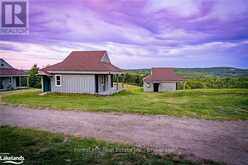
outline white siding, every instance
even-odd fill
[[[108,90],[111,89],[111,75],[108,75],[108,82],[107,80],[108,84],[107,87],[108,85]]]
[[[165,91],[176,91],[176,82],[162,82],[164,83],[160,83],[159,86],[159,91],[162,91],[160,92]]]
[[[1,79],[1,81],[3,89],[16,89],[16,78],[15,77],[0,77]],[[10,82],[9,78],[10,79],[11,78],[12,78],[11,84]]]
[[[94,94],[95,92],[95,75],[63,75],[63,73],[61,78],[62,80],[61,86],[55,86],[55,76],[51,77],[51,92],[69,93],[85,93]]]
[[[14,68],[4,60],[2,59],[0,59],[0,68]]]
[[[44,91],[43,80],[43,76],[41,76],[41,87],[42,91]]]
[[[144,91],[147,92],[153,92],[153,83],[148,83],[144,82],[143,85]]]
[[[110,63],[110,58],[109,60],[108,54],[107,56],[106,54],[102,57],[101,62]]]
[[[176,91],[176,82],[163,82],[159,83],[159,92],[168,91]],[[145,82],[144,83],[143,87],[145,92],[152,92],[154,91],[153,84],[154,83],[149,83],[149,84]]]

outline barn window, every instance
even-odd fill
[[[60,75],[55,75],[55,86],[61,86],[62,82],[62,76]]]

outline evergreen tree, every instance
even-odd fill
[[[41,79],[39,75],[38,74],[39,69],[35,63],[29,72],[29,86],[32,87],[37,88],[41,88]]]

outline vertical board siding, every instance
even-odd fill
[[[4,60],[2,59],[0,59],[0,68],[14,68]]]
[[[160,83],[159,86],[159,91],[176,91],[176,82],[168,82],[164,83]]]
[[[107,75],[107,88],[109,91],[112,87],[111,82],[111,75]]]
[[[176,91],[176,82],[161,82],[163,83],[159,83],[159,92],[168,91]],[[152,92],[154,91],[153,84],[154,83],[149,83],[150,85],[148,88],[148,83],[144,82],[143,87],[145,92]]]
[[[8,89],[8,87],[10,87],[14,89],[16,89],[16,78],[14,77],[12,77],[12,81],[10,84],[9,79],[9,77],[3,77],[5,78],[0,78],[2,79],[2,83],[3,89]]]
[[[61,80],[61,86],[55,86],[55,77],[54,75],[51,79],[51,90],[52,92],[69,93],[85,93],[94,94],[95,92],[95,75],[62,75]]]
[[[147,92],[153,92],[153,83],[148,83],[144,82],[143,85],[144,91]]]

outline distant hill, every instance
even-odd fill
[[[180,75],[184,76],[186,78],[190,78],[207,77],[215,76],[220,77],[248,77],[248,69],[244,69],[229,67],[212,67],[208,68],[175,68],[176,72]],[[150,73],[150,69],[130,69],[125,71],[131,73],[144,74],[148,74]]]

